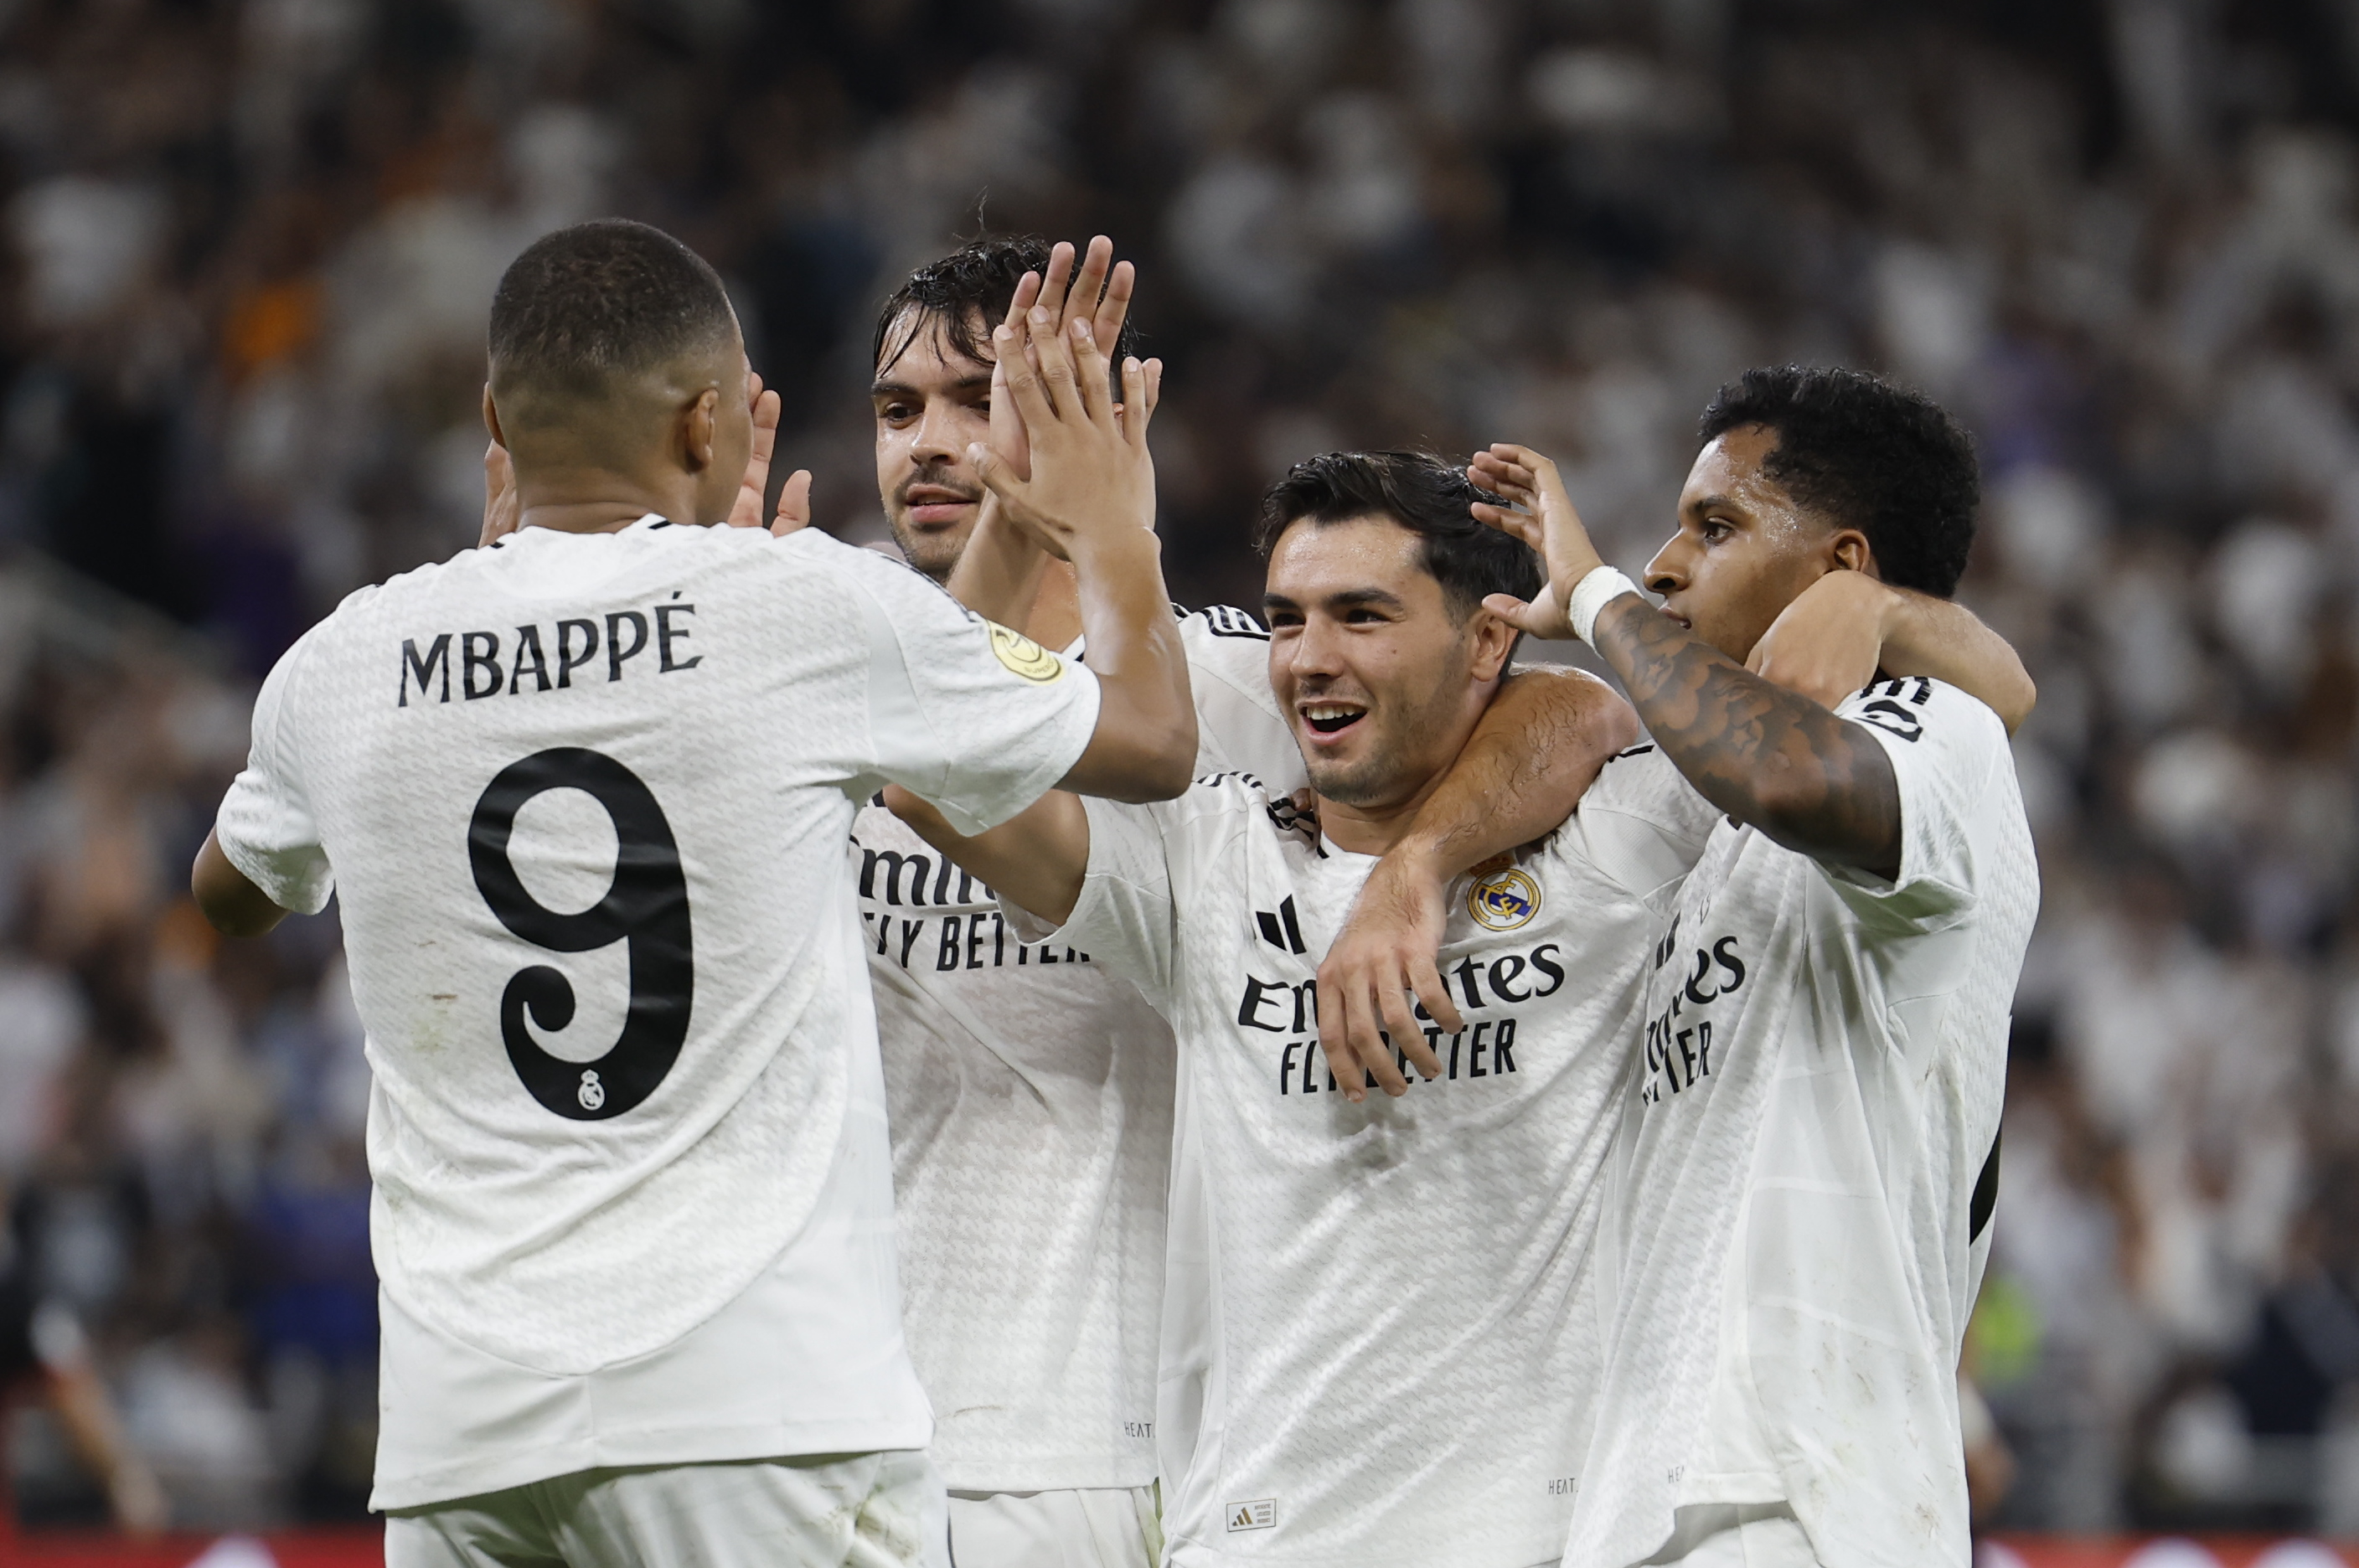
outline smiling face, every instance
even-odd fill
[[[1387,517],[1365,517],[1335,523],[1297,522],[1287,528],[1271,551],[1264,608],[1271,630],[1270,679],[1303,755],[1313,788],[1321,798],[1356,808],[1382,810],[1412,800],[1452,763],[1495,691],[1514,644],[1513,629],[1479,608],[1461,620],[1422,561],[1422,538]]]
[[[992,365],[958,353],[931,321],[903,321],[886,332],[886,344],[897,344],[914,323],[916,331],[897,358],[878,370],[873,387],[878,489],[894,538],[911,566],[940,581],[948,579],[973,528],[984,489],[965,453],[969,444],[988,441]]]
[[[1759,424],[1731,429],[1707,444],[1696,458],[1680,499],[1678,529],[1646,568],[1646,586],[1664,598],[1662,610],[1728,657],[1742,661],[1783,609],[1828,570],[1875,570],[1865,537],[1855,528],[1836,527],[1796,500],[1763,466],[1777,443],[1777,431]]]

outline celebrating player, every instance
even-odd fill
[[[1571,822],[1458,885],[1439,943],[1414,964],[1429,1003],[1391,1037],[1424,1045],[1442,1069],[1400,1099],[1353,1105],[1316,1048],[1318,961],[1371,871],[1442,791],[1452,758],[1494,699],[1516,632],[1479,603],[1497,587],[1538,583],[1534,557],[1488,541],[1466,513],[1477,495],[1459,473],[1410,454],[1343,454],[1299,464],[1266,503],[1271,683],[1286,705],[1316,794],[1310,811],[1236,777],[1203,781],[1169,806],[1120,811],[1055,794],[995,833],[965,839],[921,802],[895,795],[895,807],[1010,900],[1062,927],[1047,933],[1135,976],[1177,1027],[1182,1105],[1172,1192],[1171,1301],[1184,1334],[1167,1329],[1163,1421],[1192,1423],[1165,1474],[1167,1524],[1178,1564],[1265,1553],[1289,1560],[1518,1568],[1556,1557],[1580,1466],[1600,1349],[1590,1245],[1653,931],[1717,816],[1650,747],[1612,761]],[[2003,686],[2012,653],[1951,623],[1960,613],[1901,631],[1983,684]],[[1818,607],[1798,615],[1788,637],[1819,647],[1864,641],[1806,625]],[[1597,767],[1575,746],[1550,761],[1581,779]]]
[[[492,309],[486,420],[513,460],[518,528],[499,543],[355,593],[278,661],[256,702],[252,752],[194,868],[198,901],[224,931],[256,932],[337,890],[372,1069],[373,1240],[382,1285],[383,1412],[374,1505],[389,1512],[389,1563],[941,1563],[942,1494],[924,1457],[929,1410],[900,1340],[881,1073],[843,845],[857,801],[888,779],[928,790],[971,830],[1019,811],[1051,784],[1147,800],[1182,788],[1196,753],[1186,675],[1158,562],[1144,428],[1118,422],[1095,343],[1041,343],[1019,378],[1033,408],[1029,481],[1003,487],[1010,511],[1066,539],[1096,664],[1086,670],[968,614],[904,567],[817,533],[712,528],[737,501],[756,428],[739,331],[718,277],[677,240],[639,224],[603,221],[543,237],[507,269]],[[1148,371],[1132,362],[1123,380],[1136,402]]]
[[[1172,1198],[1174,1297],[1196,1290],[1197,1358],[1203,1396],[1185,1469],[1165,1475],[1166,1527],[1177,1564],[1249,1554],[1353,1563],[1524,1565],[1551,1557],[1560,1543],[1572,1462],[1596,1369],[1586,1260],[1620,1060],[1602,1048],[1636,1011],[1647,931],[1710,830],[1712,811],[1651,753],[1613,762],[1575,821],[1472,885],[1440,952],[1463,1029],[1430,1022],[1417,1038],[1441,1070],[1399,1096],[1348,1100],[1316,1041],[1315,965],[1375,858],[1396,845],[1469,738],[1506,671],[1516,631],[1480,604],[1486,593],[1538,589],[1538,560],[1466,515],[1474,493],[1459,472],[1413,453],[1337,453],[1298,465],[1267,498],[1269,671],[1316,792],[1310,811],[1234,774],[1201,781],[1169,808],[1110,811],[1057,793],[994,833],[964,838],[921,802],[891,797],[924,832],[1066,943],[1136,979],[1179,1034],[1181,1117]]]
[[[1619,1290],[1596,1435],[1566,1548],[1566,1562],[1799,1568],[1968,1563],[1971,1551],[1954,1371],[1988,1249],[2008,1008],[2038,903],[2034,856],[2001,717],[1964,691],[1933,679],[1843,680],[1806,696],[1771,683],[1792,608],[1812,594],[1876,599],[1897,614],[1949,596],[1969,554],[1978,485],[1969,438],[1938,406],[1858,373],[1789,368],[1749,372],[1709,408],[1673,537],[1647,569],[1660,611],[1598,559],[1550,463],[1523,447],[1495,446],[1474,459],[1473,476],[1501,501],[1476,513],[1543,551],[1549,584],[1538,595],[1490,599],[1491,612],[1537,636],[1580,635],[1614,667],[1664,754],[1725,815],[1654,942],[1618,1165]]]
[[[895,1155],[898,1236],[911,1355],[938,1414],[931,1456],[951,1487],[951,1538],[961,1568],[1150,1563],[1158,1560],[1157,1371],[1174,1090],[1171,1033],[1134,986],[1080,943],[1027,942],[1006,924],[991,887],[959,871],[880,805],[860,813],[853,849],[883,1051]],[[1013,397],[994,394],[993,321],[1088,321],[1102,351],[1119,346],[1133,277],[1101,238],[1083,255],[1023,239],[984,239],[919,270],[886,302],[876,327],[875,397],[879,491],[897,539],[910,561],[1049,647],[1079,651],[1073,571],[1005,526],[969,449],[1023,452]],[[1577,794],[1516,789],[1535,731],[1559,731],[1601,757],[1635,731],[1625,704],[1588,677],[1519,677],[1484,724],[1455,779],[1419,820],[1425,843],[1448,833],[1462,865],[1552,827]],[[1250,773],[1283,799],[1303,781],[1302,760],[1268,681],[1268,634],[1245,611],[1214,607],[1179,619],[1199,722],[1198,773]],[[1401,1085],[1399,1061],[1386,1050],[1379,1065]],[[1193,1337],[1182,1315],[1172,1325],[1183,1347]]]

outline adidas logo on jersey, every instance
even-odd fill
[[[1255,910],[1255,918],[1261,939],[1280,952],[1302,955],[1306,951],[1306,945],[1300,932],[1294,900],[1290,895],[1281,902],[1276,915],[1265,910]]]
[[[1275,1528],[1275,1502],[1274,1497],[1226,1504],[1227,1530],[1231,1532]]]

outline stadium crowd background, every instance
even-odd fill
[[[0,1153],[18,1264],[89,1327],[134,1434],[192,1526],[353,1516],[367,1491],[375,1354],[362,1136],[367,1082],[331,912],[250,945],[217,942],[185,898],[186,866],[244,749],[246,704],[269,661],[345,591],[468,546],[481,508],[482,324],[498,271],[546,228],[615,211],[680,234],[729,278],[756,365],[787,397],[781,452],[816,469],[824,526],[878,538],[864,390],[870,312],[901,271],[983,227],[1114,236],[1143,268],[1138,321],[1172,369],[1156,434],[1170,577],[1183,599],[1256,599],[1244,529],[1259,489],[1291,460],[1335,445],[1527,441],[1559,454],[1610,556],[1635,571],[1664,529],[1707,395],[1745,365],[1788,358],[1885,368],[1952,404],[1978,434],[1988,500],[1967,599],[2021,648],[2043,691],[2017,754],[2042,854],[2047,907],[2017,1007],[1995,1258],[1970,1360],[2021,1466],[2001,1519],[2026,1528],[2263,1525],[2359,1534],[2359,8],[2325,0],[6,0],[0,21]],[[98,1518],[104,1505],[35,1401],[18,1400],[4,1447],[27,1519]]]

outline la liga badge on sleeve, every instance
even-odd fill
[[[1520,868],[1511,866],[1478,877],[1468,890],[1467,911],[1476,922],[1493,931],[1516,930],[1531,921],[1541,905],[1541,892],[1535,879]]]
[[[1055,681],[1064,673],[1063,660],[1028,637],[996,623],[985,620],[993,651],[1002,664],[1013,673],[1027,681],[1044,684]]]

